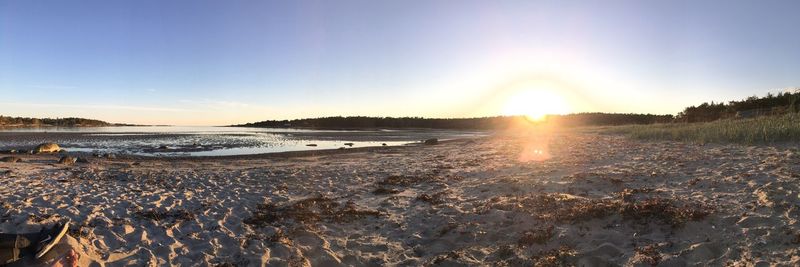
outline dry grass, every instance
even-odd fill
[[[668,140],[703,143],[728,143],[755,144],[789,142],[800,142],[800,115],[791,113],[790,114],[744,119],[727,119],[704,123],[676,123],[645,125],[630,125],[605,128],[603,131],[608,133],[623,134],[633,138],[647,140]]]

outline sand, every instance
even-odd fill
[[[42,226],[68,217],[74,223],[67,240],[81,255],[81,264],[99,266],[227,265],[232,266],[368,266],[398,265],[489,266],[570,265],[589,266],[661,264],[671,266],[696,265],[799,265],[800,159],[796,146],[705,145],[668,142],[644,142],[586,132],[560,132],[544,138],[540,136],[499,134],[494,136],[447,142],[438,145],[347,150],[328,153],[303,153],[278,156],[246,156],[200,159],[90,158],[88,163],[57,165],[58,155],[18,155],[23,161],[15,163],[0,162],[0,232],[36,231]]]

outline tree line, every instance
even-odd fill
[[[728,118],[745,117],[750,117],[766,115],[776,115],[800,111],[800,89],[796,89],[791,92],[783,92],[775,94],[769,93],[765,97],[752,96],[742,100],[716,103],[703,103],[697,106],[691,106],[686,108],[676,116],[676,121],[681,122],[705,122]]]
[[[38,118],[16,117],[0,116],[0,126],[26,126],[30,127],[45,126],[57,126],[64,127],[87,126],[97,127],[102,126],[110,126],[111,124],[103,121],[90,119],[78,118],[71,117],[67,118]]]
[[[522,122],[530,122],[523,116],[503,116],[472,118],[434,118],[412,117],[377,117],[355,116],[347,117],[337,116],[332,117],[286,120],[271,120],[235,125],[231,126],[244,127],[287,128],[347,129],[368,128],[423,128],[446,129],[493,129],[504,128]],[[580,113],[565,115],[548,115],[548,121],[570,126],[597,125],[646,124],[673,121],[673,115],[633,114],[595,113]]]

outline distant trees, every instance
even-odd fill
[[[362,116],[344,117],[339,116],[335,117],[329,117],[305,119],[285,120],[271,120],[252,123],[248,123],[234,126],[251,127],[284,128],[316,128],[339,129],[370,128],[427,128],[450,129],[488,129],[502,127],[510,124],[515,120],[519,120],[521,117],[508,116],[477,118],[428,119],[420,117],[370,117]]]
[[[763,97],[752,96],[739,101],[731,101],[727,103],[703,103],[698,106],[691,106],[686,108],[676,116],[676,121],[683,122],[705,122],[712,121],[724,118],[731,118],[744,115],[748,117],[753,116],[782,114],[790,112],[796,112],[800,111],[800,89],[796,89],[792,92],[783,92],[776,94],[770,93]]]
[[[505,116],[474,118],[438,118],[404,117],[399,118],[391,117],[366,117],[362,116],[348,117],[339,116],[307,119],[285,120],[273,120],[237,125],[233,126],[250,127],[285,128],[348,129],[365,128],[421,128],[444,129],[493,129],[504,128],[526,120],[523,116]],[[647,124],[661,122],[669,122],[673,120],[672,115],[631,114],[584,113],[565,115],[550,115],[547,120],[570,126],[594,125]]]
[[[0,116],[0,126],[59,126],[64,127],[87,126],[109,126],[113,124],[98,120],[78,118],[46,118],[42,119],[36,118],[16,117]]]
[[[671,115],[638,114],[629,113],[625,114],[619,113],[576,113],[578,114],[558,115],[550,117],[547,119],[558,122],[562,125],[573,126],[601,126],[614,125],[637,124],[642,124],[665,123],[672,122],[675,118]]]

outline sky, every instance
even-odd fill
[[[7,116],[48,117],[83,117],[123,123],[193,125],[223,125],[265,120],[344,115],[454,117],[502,115],[505,103],[532,95],[515,93],[525,87],[545,87],[568,104],[567,112],[622,112],[676,114],[687,106],[709,101],[727,101],[800,87],[800,1],[571,1],[368,1],[180,1],[54,1],[0,0],[0,114]]]

